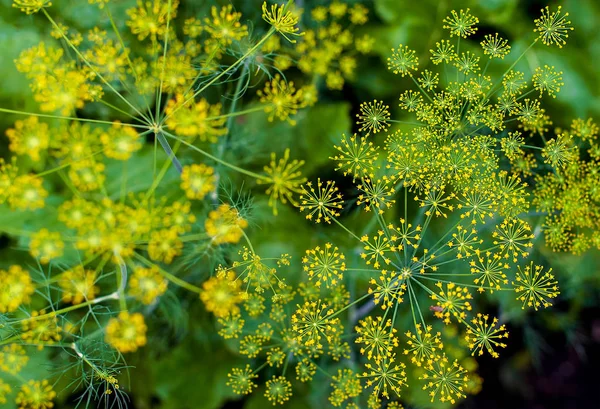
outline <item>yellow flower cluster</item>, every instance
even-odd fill
[[[117,318],[111,318],[108,323],[105,329],[105,341],[122,353],[134,352],[140,347],[146,345],[146,335],[147,327],[142,314],[138,313],[129,314],[128,312],[120,312]]]
[[[18,309],[23,304],[29,302],[30,296],[34,293],[35,288],[32,282],[30,274],[20,266],[14,265],[7,270],[0,269],[0,312],[4,313],[8,312],[12,312]]]

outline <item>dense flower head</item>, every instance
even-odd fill
[[[25,341],[37,344],[39,349],[42,349],[44,345],[54,344],[62,339],[62,328],[59,326],[57,317],[52,313],[47,314],[45,310],[33,311],[27,319],[21,321],[22,332],[20,337]]]
[[[61,234],[57,232],[51,232],[44,228],[32,235],[29,245],[30,254],[34,257],[39,259],[42,264],[48,264],[52,259],[62,257],[65,245],[61,237]]]
[[[296,90],[293,82],[284,80],[278,73],[271,80],[266,83],[264,89],[257,92],[261,102],[265,104],[264,110],[268,115],[269,121],[273,121],[276,117],[280,120],[285,120],[294,125],[296,121],[289,117],[296,114],[303,105],[302,96],[302,90]]]
[[[332,309],[328,308],[328,305],[319,301],[315,302],[306,301],[303,305],[297,305],[296,312],[291,316],[292,329],[298,337],[298,341],[308,347],[314,346],[318,348],[322,347],[322,341],[332,342],[338,330],[339,319],[330,317],[333,313]]]
[[[7,373],[12,374],[18,374],[25,366],[29,360],[29,357],[24,347],[15,343],[3,346],[0,352],[0,370]]]
[[[38,116],[31,116],[24,120],[19,120],[15,122],[15,127],[7,130],[6,134],[10,142],[9,149],[19,155],[28,155],[34,161],[39,161],[42,153],[48,148],[50,139],[49,128],[47,124],[40,122]]]
[[[297,41],[287,36],[300,36],[304,33],[299,33],[299,28],[295,26],[298,24],[299,18],[290,8],[291,3],[279,5],[275,4],[271,5],[269,10],[266,0],[262,6],[262,18],[269,24],[287,40],[293,43]]]
[[[52,6],[51,0],[13,0],[13,7],[18,8],[23,12],[27,14],[33,14],[39,12],[43,8]]]
[[[205,222],[205,227],[207,234],[211,237],[214,244],[237,243],[243,235],[243,230],[248,226],[248,222],[240,214],[237,209],[226,204],[222,204],[215,210],[210,211],[208,217]]]
[[[179,2],[178,0],[165,1],[155,0],[146,1],[142,0],[138,0],[136,7],[127,10],[127,14],[129,18],[126,23],[130,28],[132,33],[136,35],[140,41],[148,37],[156,40],[158,36],[163,36],[167,29],[167,24],[170,19],[175,19]]]
[[[204,18],[205,26],[205,30],[214,38],[224,45],[229,45],[235,40],[240,40],[248,35],[248,26],[240,24],[241,13],[233,11],[233,5],[222,6],[220,10],[214,6],[211,9],[211,18]]]
[[[31,296],[35,290],[30,274],[19,265],[13,265],[8,268],[8,270],[0,269],[0,312],[4,313],[15,311],[22,304],[29,302]]]
[[[360,353],[367,356],[368,359],[373,359],[377,361],[384,359],[389,359],[392,355],[393,348],[399,345],[396,335],[397,331],[394,327],[393,329],[391,320],[384,321],[382,317],[378,315],[374,320],[370,315],[363,320],[359,320],[359,325],[355,327],[356,332],[358,336],[354,342],[361,345]]]
[[[6,396],[12,392],[12,390],[10,386],[2,380],[0,380],[0,403],[4,404],[5,403],[7,402]]]
[[[403,77],[406,75],[412,75],[410,71],[415,71],[418,67],[418,58],[415,51],[408,48],[408,46],[403,46],[401,43],[398,47],[398,49],[392,48],[392,53],[391,57],[388,57],[388,69],[395,74],[399,74]]]
[[[129,280],[129,294],[138,299],[144,304],[151,304],[159,297],[166,292],[168,286],[168,282],[162,275],[158,267],[154,266],[147,268],[138,266],[133,270],[133,274]]]
[[[242,395],[246,395],[252,393],[253,389],[257,386],[253,379],[259,378],[251,369],[249,364],[244,368],[233,368],[231,372],[228,375],[227,386],[230,386],[235,393]]]
[[[378,157],[378,148],[366,137],[359,137],[355,134],[348,138],[344,133],[341,138],[341,146],[335,145],[333,146],[339,153],[329,158],[337,162],[336,170],[341,170],[345,176],[351,174],[354,182],[357,177],[374,177],[374,164]]]
[[[273,405],[279,404],[283,404],[289,400],[292,395],[292,386],[290,382],[283,376],[275,376],[266,382],[265,389],[265,396],[267,400],[273,403]]]
[[[495,35],[487,34],[484,36],[484,40],[480,43],[484,52],[484,54],[488,55],[490,59],[495,58],[504,59],[504,57],[510,53],[511,46],[508,44],[508,40],[502,38],[498,36],[498,33],[495,33]]]
[[[417,324],[416,329],[414,334],[408,330],[405,335],[409,339],[405,342],[407,346],[403,353],[410,356],[411,362],[418,367],[430,365],[441,357],[439,355],[443,350],[444,345],[442,341],[440,332],[434,333],[432,331],[432,327],[430,326],[423,328],[421,324]]]
[[[405,369],[406,365],[401,362],[397,363],[395,360],[395,354],[392,357],[371,362],[365,364],[365,371],[361,374],[361,378],[365,378],[365,384],[367,388],[373,387],[372,394],[376,396],[381,395],[389,399],[394,396],[400,397],[402,388],[407,384],[407,378]]]
[[[239,304],[243,301],[244,297],[241,288],[242,281],[236,279],[236,275],[234,271],[231,270],[227,271],[223,271],[203,283],[202,290],[200,294],[200,298],[203,302],[207,310],[214,313],[218,317],[225,317],[231,314],[235,314],[239,312]]]
[[[116,120],[109,129],[101,134],[100,139],[104,147],[104,154],[109,158],[125,161],[131,158],[133,154],[141,149],[142,147],[140,136],[133,127],[122,124]]]
[[[346,400],[350,401],[361,394],[362,388],[361,382],[358,374],[351,369],[344,368],[346,369],[339,369],[336,375],[332,376],[332,384],[331,382],[332,391],[329,397],[329,400],[333,406],[338,407],[342,405]]]
[[[78,265],[73,268],[62,273],[60,277],[59,283],[62,293],[62,301],[74,304],[78,304],[84,301],[94,300],[100,289],[96,286],[97,276],[97,271],[86,269],[82,265]]]
[[[48,380],[37,381],[31,380],[22,385],[17,395],[16,400],[19,409],[49,409],[54,407],[54,403],[53,401],[57,394],[53,389]]]
[[[208,194],[214,191],[216,187],[217,177],[214,173],[214,168],[211,167],[204,164],[193,164],[188,166],[183,167],[181,178],[182,179],[181,186],[182,190],[184,190],[188,199],[202,200]]]
[[[120,312],[117,317],[110,319],[106,327],[106,342],[122,353],[134,352],[140,347],[144,346],[147,340],[146,335],[147,327],[144,320],[144,316],[140,313],[135,313],[131,314],[127,312]]]
[[[455,403],[457,399],[466,397],[465,389],[468,379],[466,370],[455,359],[452,363],[444,354],[441,359],[436,361],[427,367],[425,373],[420,378],[427,383],[423,386],[423,390],[430,390],[429,395],[431,398],[431,402],[437,401]]]

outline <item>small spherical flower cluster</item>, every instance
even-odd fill
[[[105,329],[105,334],[106,342],[122,353],[134,352],[140,347],[146,345],[146,335],[147,327],[144,320],[144,316],[139,313],[135,313],[131,314],[127,312],[120,312],[118,317],[110,319]]]
[[[217,178],[212,167],[201,164],[195,164],[184,167],[181,175],[181,187],[185,192],[188,199],[193,200],[201,200],[208,194],[214,191],[216,187]]]
[[[54,403],[53,401],[56,396],[56,393],[53,389],[52,385],[49,384],[48,380],[38,381],[31,380],[23,385],[17,395],[16,400],[19,409],[49,409],[54,407]]]
[[[162,275],[157,265],[150,268],[145,268],[138,265],[134,270],[129,282],[129,295],[133,296],[144,304],[148,305],[153,303],[155,300],[166,292],[168,286],[168,282]]]
[[[237,243],[243,235],[243,230],[248,226],[248,222],[240,214],[236,209],[226,204],[222,204],[215,210],[209,212],[208,217],[205,222],[205,226],[206,232],[214,244]]]
[[[30,297],[34,293],[35,288],[32,282],[30,274],[20,266],[16,265],[12,265],[6,270],[0,269],[0,313],[12,312],[18,309],[21,305],[30,301]]]

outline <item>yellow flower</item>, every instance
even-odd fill
[[[404,363],[395,363],[395,355],[389,358],[376,360],[372,363],[365,364],[366,371],[360,376],[366,379],[366,387],[374,386],[373,394],[379,396],[380,394],[389,399],[390,398],[389,391],[395,392],[396,396],[400,396],[401,390],[407,383],[407,379],[405,369],[406,367]]]
[[[45,199],[48,195],[48,193],[43,187],[43,179],[34,175],[20,175],[14,179],[8,191],[8,201],[9,205],[12,209],[27,210],[33,210],[43,208],[45,204]]]
[[[166,125],[178,135],[183,137],[187,137],[192,140],[198,137],[203,141],[216,142],[219,136],[225,135],[227,132],[225,125],[227,118],[221,118],[221,104],[209,104],[203,97],[200,101],[195,102],[182,94],[177,94],[174,99],[169,100],[165,108],[166,120]]]
[[[361,4],[355,4],[350,10],[350,21],[354,24],[361,25],[365,24],[368,20],[368,9]]]
[[[555,44],[560,48],[566,44],[566,38],[568,38],[568,32],[573,30],[571,23],[567,18],[570,14],[568,12],[561,15],[561,6],[558,6],[557,11],[551,14],[549,7],[547,6],[541,10],[542,14],[540,18],[534,20],[536,27],[533,32],[539,32],[539,37],[542,41],[542,43],[549,46]]]
[[[164,229],[152,232],[150,240],[148,244],[148,253],[151,260],[168,264],[172,262],[174,257],[180,255],[183,247],[183,244],[175,229],[172,228],[168,229]]]
[[[544,266],[536,265],[532,262],[523,269],[519,265],[516,275],[516,281],[512,283],[517,294],[517,299],[523,302],[522,309],[533,307],[536,311],[541,307],[546,308],[553,304],[549,300],[555,298],[560,294],[559,291],[558,283],[555,279],[551,268],[544,273]]]
[[[56,397],[56,393],[47,380],[39,381],[30,380],[29,382],[23,385],[18,393],[15,401],[20,409],[49,409],[55,406],[52,400]]]
[[[248,228],[248,223],[239,213],[236,209],[226,204],[222,204],[217,209],[210,212],[205,222],[205,227],[207,234],[211,237],[214,244],[238,243],[243,234],[243,229]]]
[[[455,404],[457,399],[466,397],[464,390],[467,384],[468,379],[466,370],[460,366],[457,360],[450,364],[444,353],[441,359],[434,362],[426,368],[426,372],[418,379],[426,381],[423,390],[430,389],[429,395],[432,403],[436,399],[442,402],[448,402]]]
[[[47,124],[39,122],[38,116],[31,116],[24,120],[19,120],[15,122],[15,128],[6,130],[6,134],[10,142],[9,149],[20,155],[28,155],[32,160],[36,162],[40,160],[40,152],[45,151],[48,147],[50,138]]]
[[[459,321],[464,321],[466,317],[466,311],[471,311],[472,307],[470,301],[472,296],[466,287],[462,287],[458,286],[454,283],[446,283],[446,290],[444,290],[442,282],[435,283],[439,290],[438,294],[432,293],[430,298],[435,301],[438,307],[441,307],[441,311],[436,310],[434,314],[437,317],[442,319],[447,325],[451,322],[450,317],[453,316]]]
[[[241,395],[246,395],[252,393],[253,389],[257,387],[257,385],[253,380],[259,377],[253,371],[248,364],[244,369],[238,368],[233,368],[231,372],[228,375],[228,380],[226,385],[231,387],[234,393]]]
[[[479,355],[483,355],[485,349],[493,358],[498,358],[499,354],[493,349],[499,347],[506,348],[506,344],[501,342],[502,338],[508,338],[505,325],[498,325],[498,319],[494,317],[491,323],[488,323],[489,316],[478,313],[476,317],[471,320],[472,325],[468,325],[465,339],[469,345],[469,347],[472,351],[472,355],[478,354]]]
[[[225,317],[231,314],[235,315],[240,312],[238,306],[244,299],[244,294],[241,290],[241,280],[236,280],[236,275],[234,271],[230,270],[228,271],[222,271],[216,276],[212,277],[203,283],[200,298],[204,304],[206,309],[218,317]]]
[[[292,329],[296,335],[297,340],[307,347],[323,348],[321,342],[323,338],[331,343],[334,337],[340,329],[340,322],[338,318],[330,317],[335,312],[319,300],[317,301],[307,301],[302,305],[297,305],[296,312],[291,316]]]
[[[83,192],[89,192],[100,189],[103,186],[106,179],[104,172],[105,167],[103,163],[97,162],[92,158],[88,159],[84,159],[77,162],[73,163],[69,169],[69,177],[77,189],[81,190]]]
[[[157,0],[150,1],[144,0],[137,0],[137,7],[128,9],[126,12],[129,18],[126,23],[130,28],[132,33],[138,36],[138,40],[143,40],[149,36],[155,41],[158,36],[162,36],[166,33],[168,19],[173,19],[176,17],[179,0],[173,0],[169,1]]]
[[[297,41],[291,39],[286,35],[300,36],[304,33],[298,33],[299,29],[296,25],[299,21],[299,17],[295,15],[288,8],[292,5],[291,1],[284,5],[279,6],[276,4],[271,5],[271,9],[269,11],[268,6],[266,0],[262,6],[262,18],[285,38],[293,44]]]
[[[13,0],[13,7],[18,8],[23,12],[27,14],[32,14],[36,13],[43,8],[52,6],[51,0]]]
[[[339,217],[339,211],[343,206],[343,201],[338,189],[333,181],[326,181],[324,184],[318,177],[316,190],[310,181],[302,186],[302,193],[300,197],[300,205],[299,207],[301,212],[307,211],[306,219],[315,221],[317,223],[324,221],[331,224],[331,218]]]
[[[279,404],[283,404],[289,400],[292,395],[292,386],[290,382],[283,376],[275,376],[266,382],[265,389],[265,396],[267,400],[273,403],[273,405]]]
[[[257,94],[260,98],[260,102],[267,104],[264,109],[268,115],[268,121],[273,121],[275,117],[281,120],[287,120],[290,124],[294,125],[295,121],[289,118],[291,115],[295,115],[299,108],[303,107],[302,98],[302,90],[296,91],[293,81],[287,82],[277,73],[273,79],[265,84],[264,90],[258,90]]]
[[[155,299],[165,293],[167,289],[168,282],[161,274],[157,266],[153,266],[150,268],[145,268],[137,266],[134,270],[133,274],[130,279],[128,284],[129,288],[129,294],[139,300],[143,303],[148,305],[153,303]]]
[[[44,228],[32,235],[29,246],[31,255],[36,258],[39,258],[42,264],[48,264],[50,261],[63,255],[64,243],[61,238],[61,234],[57,232],[51,232]]]
[[[111,128],[101,134],[100,139],[105,148],[104,153],[107,157],[118,160],[126,160],[130,158],[133,153],[141,149],[142,145],[140,138],[134,127],[123,125],[117,121],[112,124]]]
[[[139,313],[130,314],[124,311],[119,313],[118,317],[110,319],[106,327],[106,342],[122,353],[134,352],[140,347],[146,345],[146,334],[147,328],[144,322],[144,316]]]
[[[59,285],[62,291],[62,298],[64,302],[70,302],[74,304],[78,304],[84,301],[93,300],[99,291],[99,287],[95,286],[97,275],[94,270],[87,270],[81,265],[79,265],[65,272],[60,276]]]
[[[50,313],[46,314],[44,310],[38,311],[33,311],[28,319],[22,321],[22,331],[21,338],[26,342],[35,343],[39,343],[38,349],[42,349],[44,344],[53,344],[61,339],[61,332],[62,328],[58,325],[58,321],[57,316]]]
[[[302,259],[303,269],[308,275],[310,279],[316,278],[315,286],[320,287],[322,282],[328,288],[337,286],[339,282],[343,277],[343,273],[346,269],[345,256],[339,252],[337,247],[335,247],[330,243],[326,243],[323,249],[319,245],[315,249],[306,250],[306,254]]]
[[[12,374],[16,374],[20,372],[22,368],[26,365],[29,360],[29,358],[26,354],[25,348],[22,346],[15,343],[3,346],[0,352],[0,370]]]
[[[477,31],[477,27],[474,26],[479,22],[478,18],[470,14],[470,9],[467,8],[466,11],[461,9],[458,14],[455,10],[451,10],[451,16],[448,16],[443,20],[444,24],[443,29],[449,29],[451,36],[457,36],[465,38],[473,34]]]
[[[2,380],[0,380],[0,404],[5,404],[7,401],[6,396],[12,392],[12,390],[9,385]]]
[[[293,193],[300,193],[300,185],[306,181],[302,174],[298,169],[304,165],[304,160],[293,160],[289,163],[290,149],[286,149],[282,158],[277,161],[275,152],[271,154],[271,160],[269,165],[264,167],[264,170],[267,175],[264,179],[258,179],[257,184],[270,184],[266,192],[269,196],[269,205],[273,210],[273,214],[277,216],[277,201],[281,201],[284,205],[289,201],[294,205],[298,205],[293,197]]]
[[[360,108],[360,113],[356,115],[358,119],[357,124],[360,125],[360,132],[366,131],[366,137],[371,133],[377,133],[381,131],[385,132],[390,126],[388,122],[390,118],[389,107],[381,101],[374,100],[372,103],[361,103]]]
[[[0,269],[0,312],[4,313],[8,312],[12,312],[18,309],[21,304],[26,303],[30,301],[30,296],[34,293],[35,289],[30,276],[28,272],[24,270],[19,265],[14,265],[9,267],[8,271]]]
[[[232,5],[222,6],[220,12],[214,5],[211,9],[211,18],[204,18],[205,29],[211,36],[224,46],[231,44],[235,40],[240,40],[248,35],[248,30],[246,25],[242,25],[239,21],[242,15],[240,12],[234,12]]]
[[[366,355],[369,360],[373,359],[376,361],[391,358],[393,349],[399,345],[397,337],[395,335],[397,331],[392,325],[392,320],[383,321],[383,317],[377,316],[374,320],[372,316],[368,316],[363,319],[359,320],[355,330],[358,335],[354,343],[361,344],[360,352],[362,355]]]
[[[185,192],[188,199],[195,199],[202,200],[207,194],[215,191],[216,187],[217,178],[214,174],[214,168],[201,164],[195,164],[188,166],[184,166],[182,171],[181,178],[182,178],[181,187]]]
[[[410,355],[411,362],[420,368],[423,364],[427,365],[431,365],[434,361],[439,359],[439,353],[443,348],[440,331],[434,334],[431,326],[426,326],[424,330],[420,324],[416,324],[416,332],[414,335],[408,330],[405,335],[410,339],[407,342],[407,348],[402,352],[406,355]]]

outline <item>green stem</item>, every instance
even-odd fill
[[[260,41],[251,48],[242,56],[226,69],[203,86],[198,90],[182,104],[177,107],[168,115],[167,115],[162,119],[161,124],[163,123],[171,116],[180,108],[185,105],[203,92],[209,87],[230,71],[237,67],[237,66],[249,56],[253,54],[257,50],[266,42],[275,31],[276,30],[272,27],[262,38]]]
[[[105,301],[112,300],[118,300],[119,296],[117,292],[85,302],[67,307],[44,314],[29,317],[18,321],[19,323],[23,323],[40,320],[52,317],[75,310],[93,305],[98,304]]]
[[[179,286],[196,293],[201,293],[202,289],[191,284],[162,269],[161,267],[153,263],[137,253],[134,253],[134,257],[147,266],[150,267],[156,266],[161,274],[168,280]]]
[[[238,172],[257,179],[264,180],[269,180],[266,176],[262,175],[240,168],[225,161],[220,159],[217,157],[208,153],[201,149],[185,141],[180,138],[165,131],[162,132],[169,137],[181,142],[181,143],[198,152],[210,159],[227,167]]]
[[[71,120],[75,121],[95,123],[103,124],[114,125],[114,122],[110,121],[97,120],[65,116],[36,113],[8,109],[4,108],[0,108],[0,112],[5,113],[20,115],[34,116],[37,117],[57,119]],[[149,129],[149,127],[145,125],[133,124],[126,124],[129,126],[136,128]]]

